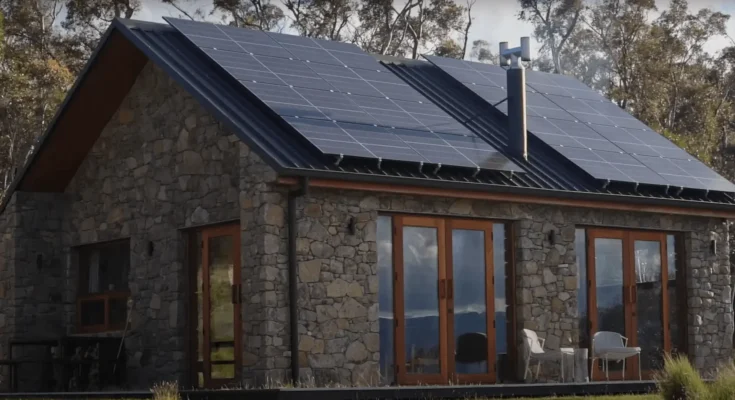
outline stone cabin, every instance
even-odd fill
[[[601,162],[597,172],[554,143],[551,135],[533,132],[541,93],[528,92],[527,158],[513,146],[513,101],[493,107],[485,101],[503,85],[486,85],[487,97],[465,77],[482,72],[483,65],[435,58],[428,62],[372,57],[345,44],[171,20],[170,25],[116,19],[5,198],[0,216],[0,351],[8,359],[10,341],[29,338],[110,337],[124,341],[125,388],[145,389],[162,380],[175,380],[189,388],[293,381],[363,385],[524,382],[525,362],[524,328],[536,333],[547,350],[590,348],[595,331],[616,331],[642,350],[642,358],[610,366],[610,379],[644,379],[660,367],[665,353],[686,354],[704,374],[732,360],[733,314],[727,221],[735,215],[731,185],[698,162],[675,156],[684,152],[654,132],[632,128],[585,142],[585,133],[618,129],[618,125],[579,124],[556,135],[592,152],[595,142],[624,149],[633,142],[692,166],[666,177],[700,184],[662,185],[599,178],[598,173],[623,171],[624,164]],[[353,143],[326,144],[341,118],[309,119],[330,105],[292,105],[275,88],[303,88],[358,103],[361,85],[370,86],[407,107],[428,107],[421,118],[442,120],[493,148],[501,168],[470,168],[459,162],[432,163],[425,147],[410,144],[415,157],[354,157],[354,144],[361,140],[374,154],[402,117],[363,108],[376,124],[365,123]],[[219,30],[257,50],[241,52],[212,44],[206,33]],[[547,78],[552,88],[563,91],[562,77],[528,72],[529,86]],[[303,51],[316,48],[340,62],[304,61]],[[621,175],[635,178],[660,175],[642,164]],[[543,363],[541,380],[561,378],[556,363]],[[340,77],[344,72],[379,72],[380,79]],[[598,361],[591,363],[592,379],[605,379]],[[272,65],[259,69],[247,63],[270,56]],[[404,139],[417,131],[396,129],[395,135]],[[436,149],[459,153],[446,142]],[[497,78],[501,67],[484,65]],[[321,72],[301,77],[298,68]],[[19,390],[35,389],[22,379]]]

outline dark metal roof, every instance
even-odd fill
[[[282,176],[297,176],[432,187],[450,190],[457,189],[551,197],[653,204],[687,207],[732,210],[735,200],[723,194],[686,191],[678,194],[650,189],[636,189],[631,185],[611,185],[605,188],[536,138],[529,134],[529,161],[521,160],[507,153],[506,117],[495,109],[489,109],[486,103],[466,88],[453,82],[443,72],[426,62],[377,57],[392,71],[460,121],[466,121],[467,126],[525,169],[527,173],[511,176],[495,171],[482,171],[477,174],[466,169],[443,167],[436,173],[428,166],[421,169],[417,164],[385,161],[379,167],[376,160],[345,158],[337,167],[334,158],[323,155],[283,121],[267,110],[264,105],[233,78],[221,70],[182,35],[166,24],[117,19],[109,30],[118,30],[150,59],[171,76],[206,108],[232,129],[235,134]]]

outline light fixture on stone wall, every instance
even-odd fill
[[[154,251],[154,243],[151,241],[149,241],[147,246],[147,250],[148,256],[152,256]]]
[[[355,235],[356,231],[356,220],[354,216],[353,216],[349,218],[348,225],[348,231],[350,235]]]
[[[714,232],[710,232],[710,243],[709,248],[710,246],[710,251],[712,255],[716,255],[717,254],[717,250],[716,233]]]
[[[553,229],[548,232],[548,236],[547,238],[550,245],[555,245],[555,240],[556,234],[555,236],[555,232]]]

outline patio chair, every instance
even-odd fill
[[[592,366],[597,358],[603,361],[603,369],[605,372],[606,380],[609,380],[609,361],[622,362],[623,370],[623,376],[625,376],[625,359],[638,355],[640,365],[641,347],[627,347],[628,338],[616,332],[605,331],[601,331],[594,334],[592,342]],[[641,368],[639,364],[638,372],[639,374],[639,380],[641,380]]]
[[[522,329],[523,341],[526,353],[524,380],[525,381],[530,370],[530,363],[533,358],[539,361],[536,369],[535,378],[537,381],[542,361],[553,361],[560,360],[561,366],[561,371],[560,375],[561,381],[564,381],[564,357],[568,355],[573,356],[574,352],[573,349],[549,350],[544,350],[545,339],[539,338],[535,331],[528,329]]]

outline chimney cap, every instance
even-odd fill
[[[509,65],[513,57],[520,58],[520,61],[531,61],[531,50],[530,37],[526,36],[521,37],[521,46],[513,48],[508,48],[508,42],[501,42],[499,48],[500,46],[500,64],[505,66]]]

